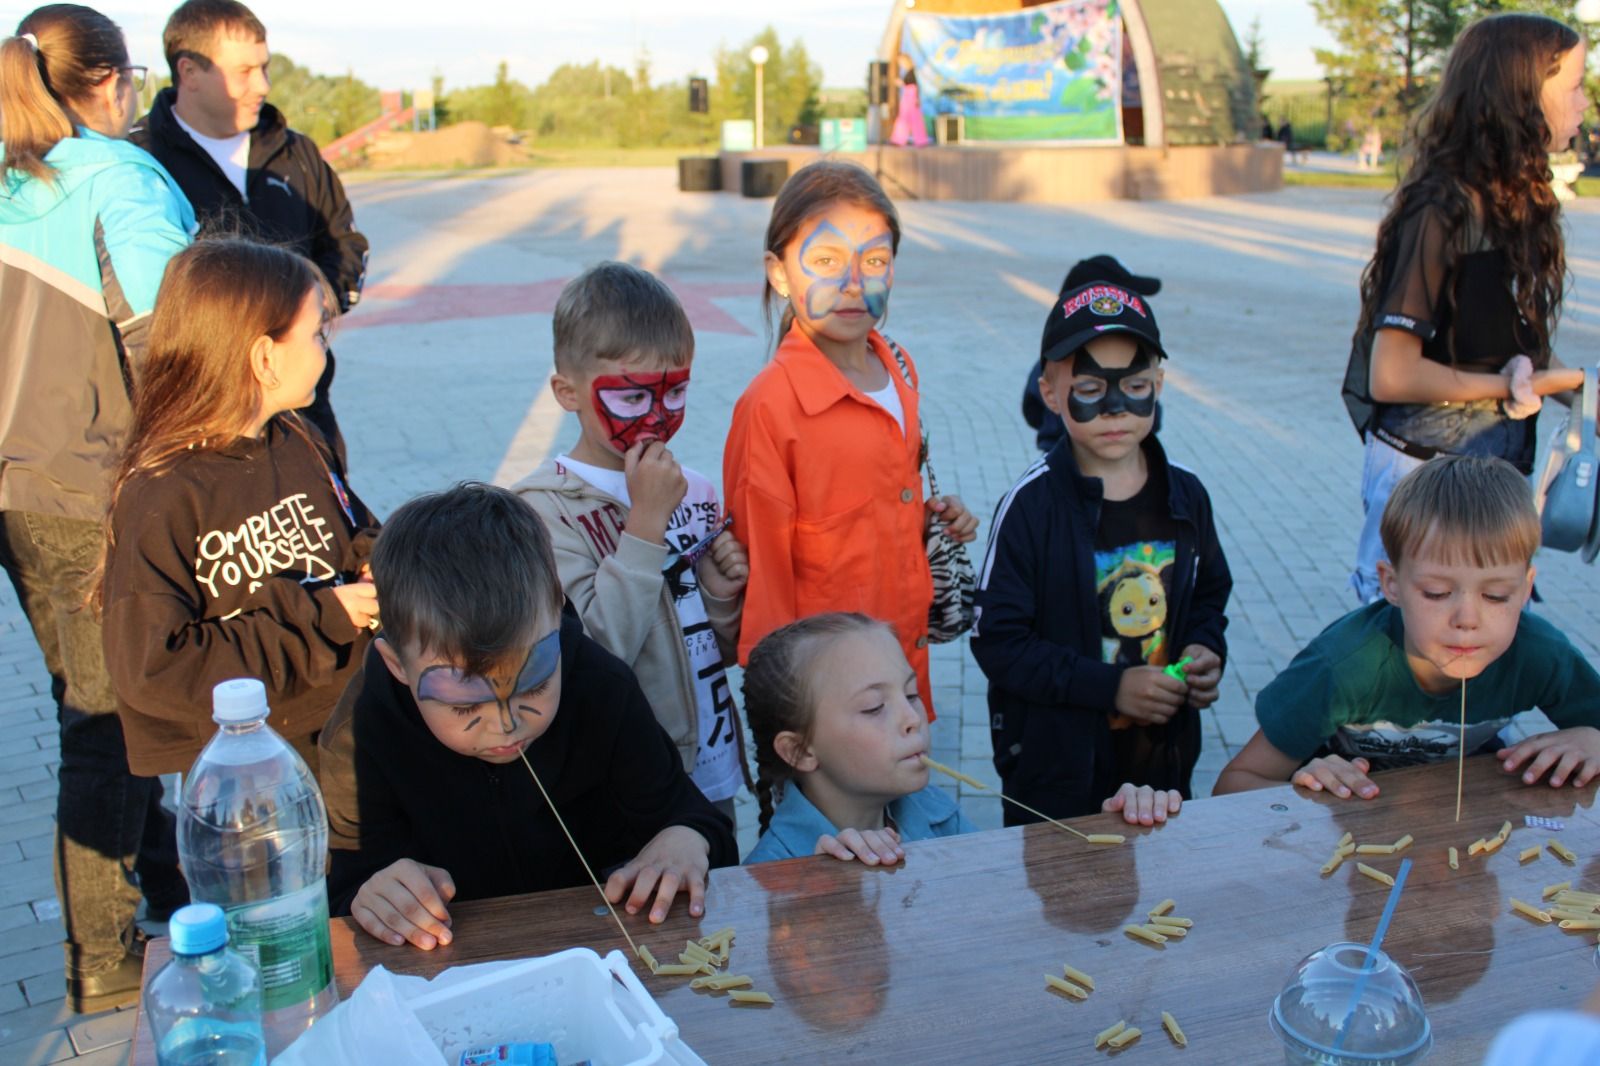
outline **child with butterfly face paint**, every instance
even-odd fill
[[[1126,269],[1107,257],[1097,278],[1063,291],[1049,313],[1042,340],[1039,383],[1042,400],[1065,421],[1066,434],[1006,495],[999,506],[977,594],[972,650],[988,679],[993,748],[1004,791],[1056,818],[1091,813],[1122,780],[1191,798],[1190,779],[1200,749],[1200,710],[1216,702],[1223,664],[1225,615],[1232,580],[1212,521],[1209,497],[1195,475],[1169,462],[1153,431],[1166,356],[1148,297],[1128,284]],[[1007,825],[1032,820],[1008,808]]]
[[[695,340],[687,317],[671,290],[645,270],[610,261],[587,271],[564,288],[554,314],[555,370],[550,385],[560,405],[577,415],[582,435],[569,452],[546,460],[515,488],[551,528],[562,586],[594,638],[634,670],[696,783],[727,817],[733,818],[732,798],[745,779],[737,709],[723,669],[733,658],[747,567],[743,548],[721,512],[716,488],[706,477],[679,464],[668,447],[686,415]]]

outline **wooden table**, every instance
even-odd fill
[[[714,871],[703,921],[689,921],[680,902],[662,927],[625,917],[633,936],[662,959],[674,959],[685,940],[731,924],[738,932],[728,972],[748,974],[777,1000],[775,1008],[733,1008],[723,997],[689,990],[687,979],[643,975],[644,983],[693,1048],[711,1064],[785,1062],[1008,1064],[1093,1062],[1092,1035],[1121,1018],[1145,1035],[1116,1056],[1141,1063],[1282,1063],[1282,1051],[1266,1024],[1271,1002],[1294,963],[1330,942],[1370,940],[1389,889],[1357,872],[1353,858],[1329,878],[1318,871],[1345,830],[1361,842],[1388,843],[1410,832],[1413,868],[1384,946],[1420,984],[1435,1034],[1433,1063],[1478,1063],[1495,1032],[1521,1011],[1580,1003],[1599,977],[1594,934],[1565,933],[1510,912],[1507,897],[1538,901],[1543,886],[1560,880],[1600,893],[1600,821],[1593,812],[1594,791],[1525,786],[1502,776],[1492,758],[1469,759],[1463,820],[1454,824],[1454,765],[1387,773],[1376,801],[1342,801],[1286,787],[1192,803],[1165,828],[1130,831],[1123,847],[1094,847],[1047,825],[911,844],[903,866],[886,871],[817,858]],[[458,905],[453,945],[429,953],[379,944],[346,919],[331,923],[338,986],[346,996],[374,964],[427,977],[448,966],[588,946],[601,953],[626,946],[588,888]],[[1196,924],[1187,938],[1153,948],[1120,932],[1167,896]],[[1093,976],[1098,989],[1082,1003],[1045,989],[1043,974],[1059,974],[1065,962]],[[1505,819],[1517,828],[1496,855],[1467,859],[1466,845],[1497,830]],[[1547,852],[1521,866],[1517,852],[1555,836],[1580,856],[1575,867]],[[1162,1010],[1172,1011],[1189,1036],[1189,1049],[1179,1051],[1160,1028]],[[1524,813],[1564,818],[1561,834],[1523,828]],[[155,1060],[141,1020],[131,1063],[146,1066]],[[147,955],[148,973],[167,956],[162,940]],[[1393,873],[1401,857],[1367,858],[1369,864]],[[1112,817],[1077,821],[1085,829],[1112,829]],[[1447,868],[1446,846],[1461,851],[1461,870]]]

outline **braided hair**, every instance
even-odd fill
[[[886,624],[858,613],[833,612],[815,615],[789,624],[770,633],[751,650],[744,673],[743,693],[746,718],[754,740],[757,775],[755,789],[759,804],[759,830],[764,834],[769,827],[775,806],[774,792],[794,778],[794,768],[776,751],[775,740],[781,732],[795,732],[809,744],[816,714],[809,682],[817,655],[839,637],[880,629],[890,631]]]

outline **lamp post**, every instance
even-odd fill
[[[764,64],[769,60],[769,52],[767,48],[758,44],[750,50],[749,57],[755,68],[755,116],[754,147],[758,150],[764,146],[764,88],[763,84]]]

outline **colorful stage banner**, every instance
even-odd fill
[[[913,62],[923,111],[929,119],[938,114],[964,114],[967,140],[1008,141],[1069,141],[1082,144],[1116,144],[1122,141],[1121,115],[1123,38],[1118,0],[1063,0],[1010,13],[966,17],[910,12],[904,18],[901,51]]]

